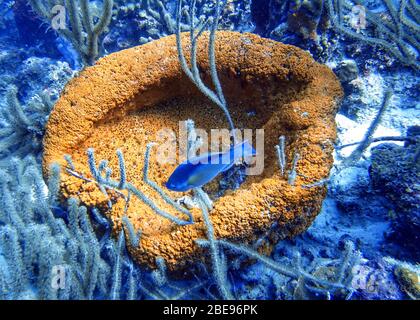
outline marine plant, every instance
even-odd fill
[[[281,23],[271,31],[270,36],[278,37],[282,37],[286,31],[292,31],[300,35],[305,39],[311,39],[315,40],[317,37],[317,29],[321,22],[323,14],[323,0],[317,0],[307,1],[305,0],[293,1],[284,0],[279,2],[277,10],[283,13],[282,18],[288,21],[284,23]]]
[[[85,65],[92,65],[100,54],[99,46],[100,42],[100,37],[106,30],[111,20],[112,14],[113,0],[103,0],[102,12],[98,20],[95,22],[91,6],[88,0],[81,0],[79,5],[77,0],[69,0],[53,2],[49,1],[46,3],[40,0],[30,0],[31,7],[44,19],[52,23],[59,11],[57,5],[63,6],[68,14],[70,25],[68,28],[66,24],[64,28],[60,26],[55,29],[58,33],[70,42],[79,54],[82,61]]]
[[[420,7],[416,0],[385,0],[374,2],[376,8],[368,8],[366,2],[361,0],[326,0],[298,1],[280,0],[271,5],[273,9],[279,16],[281,22],[276,21],[277,26],[271,30],[270,36],[279,38],[288,42],[287,32],[299,35],[304,41],[308,39],[313,40],[318,43],[318,33],[323,32],[322,42],[329,41],[325,34],[330,28],[346,37],[374,47],[379,47],[402,64],[417,69],[419,68],[419,17]]]
[[[247,246],[220,239],[216,239],[213,226],[209,216],[212,205],[204,191],[200,187],[193,190],[195,195],[194,200],[200,207],[206,230],[207,239],[199,239],[195,242],[201,247],[209,249],[212,263],[205,268],[211,268],[212,280],[217,286],[220,298],[227,299],[239,298],[233,292],[227,276],[231,267],[226,257],[227,252],[241,255],[257,261],[276,272],[288,278],[298,280],[300,286],[312,293],[328,299],[335,295],[350,299],[355,290],[352,286],[353,275],[353,268],[359,264],[360,252],[355,249],[353,243],[347,241],[342,257],[332,263],[331,267],[333,274],[329,274],[328,279],[320,270],[325,267],[321,265],[315,267],[312,272],[304,270],[301,263],[300,254],[296,252],[294,261],[285,262],[279,262],[270,258]],[[167,282],[165,260],[159,256],[156,260],[157,269],[152,273],[155,280],[162,285]],[[135,230],[128,217],[124,216],[123,222],[133,246],[137,246],[142,230]],[[96,182],[105,188],[114,188],[119,191],[117,187],[121,182],[106,183],[100,179],[101,183]],[[72,174],[82,179],[88,179],[72,171],[71,160],[67,159],[69,166],[65,169]],[[118,241],[119,251],[124,245],[123,234],[121,231]],[[189,136],[197,136],[190,132],[195,130],[191,120],[188,122]],[[124,176],[124,162],[120,160],[120,176]],[[149,163],[149,157],[147,155],[144,170],[147,174]],[[166,295],[153,294],[148,291],[152,297],[162,299]],[[199,282],[196,286],[191,287],[195,290],[201,286],[203,282]],[[89,156],[89,166],[92,166],[92,157]],[[148,155],[153,144],[148,144]],[[101,161],[101,169],[105,167],[105,162]],[[94,172],[103,171],[96,168]],[[190,141],[192,146],[198,146]],[[117,279],[113,283],[121,282]],[[196,149],[189,152],[195,153]],[[117,259],[117,271],[119,263]],[[114,288],[111,292],[117,291]],[[212,295],[209,297],[218,298]],[[166,217],[171,220],[174,218]]]
[[[386,11],[378,12],[373,12],[364,6],[364,2],[360,0],[325,0],[325,6],[332,25],[337,31],[350,38],[361,41],[369,45],[380,47],[403,64],[417,69],[420,67],[419,60],[420,41],[419,34],[420,34],[419,19],[420,7],[416,0],[399,0],[397,6],[393,0],[382,0]],[[345,14],[353,14],[357,13],[363,21],[357,21],[354,26],[345,19]],[[369,31],[372,27],[373,31]]]
[[[97,166],[93,148],[88,149],[87,152],[90,172],[94,180],[92,180],[86,177],[81,173],[76,172],[70,157],[66,156],[67,165],[66,170],[68,173],[78,178],[88,182],[95,182],[104,194],[108,195],[107,190],[112,190],[125,200],[127,207],[131,194],[135,196],[150,207],[155,213],[179,225],[185,225],[193,223],[193,218],[190,212],[171,199],[160,187],[148,178],[147,172],[148,172],[150,148],[153,145],[149,145],[146,151],[146,160],[144,164],[144,181],[155,189],[162,197],[162,198],[176,210],[188,216],[188,220],[183,220],[161,209],[142,192],[131,183],[126,181],[126,171],[123,154],[120,150],[117,150],[119,165],[120,180],[116,181],[111,178],[112,171],[108,166],[108,160],[101,160]],[[109,202],[109,207],[112,208],[112,202]]]
[[[217,285],[218,290],[223,299],[233,299],[229,282],[227,278],[227,269],[228,269],[226,257],[220,249],[215,237],[213,225],[209,216],[209,211],[213,208],[213,204],[208,195],[201,189],[203,188],[199,187],[192,190],[195,195],[195,202],[198,202],[204,222],[206,228],[206,232],[209,250],[212,263],[213,277]],[[200,144],[199,139],[196,133],[194,123],[192,120],[187,120],[186,124],[187,128],[188,144],[188,149],[187,151],[188,155],[195,155]]]
[[[144,26],[150,28],[150,24],[155,27],[156,33],[163,31],[158,31],[159,29],[164,31],[163,32],[162,36],[166,35],[175,34],[177,27],[177,23],[172,14],[168,11],[164,2],[160,0],[142,0],[141,3],[141,7],[145,11],[140,15],[146,20],[143,22]],[[181,28],[183,31],[188,29],[190,27],[185,24],[181,24]],[[148,21],[153,19],[153,23]],[[143,40],[142,42],[146,41],[146,39]],[[192,18],[196,20],[196,17]]]
[[[123,215],[127,215],[143,235],[139,244],[137,234],[132,238],[139,246],[129,248],[130,252],[139,263],[154,267],[154,258],[159,255],[167,260],[168,268],[172,270],[188,262],[195,262],[202,251],[193,241],[204,236],[203,220],[196,224],[178,227],[169,220],[156,216],[154,208],[131,192],[130,204],[127,209],[128,190],[120,187],[128,185],[127,176],[131,179],[130,183],[147,193],[147,197],[168,213],[177,214],[155,191],[137,168],[139,163],[143,166],[150,135],[164,125],[169,127],[176,126],[188,116],[186,108],[179,109],[181,116],[174,115],[165,123],[150,121],[149,112],[155,112],[161,102],[168,103],[174,94],[183,98],[193,90],[194,95],[208,105],[211,111],[211,106],[183,73],[176,59],[176,35],[134,49],[130,49],[104,58],[104,62],[84,71],[84,75],[95,77],[95,89],[89,79],[81,75],[78,80],[71,82],[57,104],[50,119],[44,145],[44,171],[48,170],[47,164],[57,161],[63,163],[64,154],[69,153],[74,159],[79,176],[84,175],[89,181],[72,174],[63,176],[62,188],[65,199],[70,195],[79,197],[84,204],[91,206],[99,205],[102,211],[116,222],[112,230],[119,231]],[[318,110],[325,116],[322,127],[324,140],[334,132],[323,124],[334,126],[335,98],[342,95],[337,79],[329,69],[313,62],[309,55],[298,49],[260,38],[254,35],[225,32],[219,32],[215,50],[225,59],[219,59],[217,67],[228,87],[236,89],[229,91],[231,99],[245,90],[239,85],[242,80],[257,84],[251,94],[271,98],[271,94],[278,94],[277,79],[298,90],[307,88],[303,83],[327,84],[326,90],[314,88],[298,97],[305,97],[305,104],[299,101],[280,109],[280,103],[274,103],[271,108],[284,115],[267,122],[270,129],[270,141],[267,146],[276,144],[276,137],[287,126],[293,129],[304,126],[308,135],[317,130]],[[278,219],[288,220],[296,233],[307,227],[320,208],[325,192],[324,188],[306,191],[299,188],[302,180],[311,181],[317,177],[302,177],[297,175],[305,172],[304,166],[308,166],[307,172],[315,173],[320,177],[327,173],[332,161],[330,144],[323,151],[318,147],[307,149],[306,138],[291,135],[287,146],[303,155],[302,159],[289,167],[296,175],[296,186],[291,186],[274,171],[265,172],[270,178],[261,180],[263,194],[257,194],[245,187],[232,197],[221,196],[210,214],[216,235],[232,238],[241,236],[251,241]],[[151,126],[147,136],[134,134],[138,127],[131,116],[121,118],[113,116],[129,107],[144,111],[139,113]],[[97,154],[102,154],[114,170],[124,162],[119,160],[126,157],[128,168],[117,170],[112,176],[112,185],[106,186],[107,170],[108,165],[88,154],[90,165],[86,166],[84,155],[88,147],[94,147]],[[197,54],[197,65],[203,70],[208,69],[208,33],[202,35]],[[163,189],[173,163],[153,167],[151,173],[154,181]],[[99,126],[92,126],[101,119],[113,119],[112,123],[119,127],[118,131],[106,129],[98,122]],[[223,125],[217,117],[217,124],[212,122],[213,116],[202,120],[199,114],[194,112],[192,116],[210,128],[214,125]],[[182,80],[182,92],[172,90],[172,84],[181,84],[177,81],[160,82],[173,77]],[[306,107],[314,105],[306,102],[313,98],[314,103],[323,104],[323,108],[307,111]],[[190,33],[181,35],[184,50],[190,49],[186,43]],[[300,197],[294,196],[296,191],[304,193],[307,206],[303,206]],[[104,197],[100,191],[101,183],[109,192],[112,198]],[[237,63],[234,59],[237,55],[254,58]],[[149,88],[156,88],[157,95],[140,94]],[[307,152],[315,152],[321,161],[311,161],[317,157],[307,158]],[[310,82],[309,75],[320,76],[324,81]],[[57,126],[66,125],[65,134],[57,133]],[[154,249],[150,245],[153,238],[162,244]],[[124,156],[115,157],[113,150],[124,150]],[[276,163],[275,153],[270,149],[270,163]],[[282,215],[286,208],[280,203],[289,202],[288,215]],[[312,163],[325,165],[321,170],[314,170]],[[121,76],[116,77],[114,66],[120,71],[127,68]],[[134,95],[146,100],[132,104]],[[116,205],[106,206],[106,200],[117,200]],[[81,92],[73,94],[71,90],[82,90],[85,98],[79,99]],[[162,233],[154,233],[154,224],[161,227]],[[296,117],[294,110],[299,107],[302,117]],[[162,58],[168,51],[175,55],[168,58]],[[138,53],[139,63],[130,64]],[[153,70],[154,77],[142,77]],[[270,211],[260,219],[262,209]],[[101,89],[110,93],[105,95],[97,94]],[[245,94],[246,105],[253,102]],[[266,47],[273,51],[271,55],[266,55]],[[261,195],[267,197],[267,201],[260,202]],[[241,104],[235,111],[243,112]],[[162,108],[156,116],[166,113]],[[251,117],[249,124],[253,127],[255,123]],[[292,100],[296,90],[290,90]],[[87,121],[82,121],[80,115],[85,116]],[[194,208],[195,214],[200,215],[200,211]],[[284,184],[284,188],[278,188],[279,183]],[[71,167],[67,164],[65,174]],[[257,105],[258,112],[264,109]],[[161,85],[169,86],[167,91]],[[310,111],[313,117],[306,117]],[[236,206],[230,206],[232,199]],[[133,143],[125,143],[133,138]],[[285,232],[293,232],[289,227]],[[99,102],[102,97],[108,100]],[[131,122],[129,131],[126,125]],[[141,85],[144,80],[149,84]],[[273,59],[279,62],[273,65]],[[258,68],[251,67],[258,63]],[[182,238],[186,241],[176,241]]]
[[[391,257],[386,257],[383,259],[394,267],[394,273],[403,291],[413,300],[420,300],[420,264],[415,265],[405,262],[397,260]]]
[[[190,49],[191,69],[188,65],[184,55],[181,40],[182,0],[178,0],[177,5],[176,22],[177,20],[176,36],[178,56],[181,66],[184,72],[203,94],[209,98],[213,102],[222,109],[226,117],[233,135],[235,128],[229,112],[226,100],[224,96],[221,84],[218,76],[216,67],[215,46],[216,33],[220,17],[221,8],[220,1],[216,0],[213,16],[201,21],[200,24],[196,25],[195,18],[196,0],[191,0],[190,4],[189,15],[190,29],[189,27],[190,37]],[[200,76],[196,58],[197,54],[197,41],[201,34],[205,31],[208,26],[210,26],[209,44],[208,53],[210,67],[210,71],[213,84],[215,88],[215,92],[206,86]]]
[[[321,273],[317,274],[323,265],[316,266],[311,274],[302,267],[301,257],[299,252],[295,252],[295,258],[287,263],[281,263],[270,258],[249,247],[222,240],[215,240],[218,245],[228,251],[232,252],[254,259],[275,272],[292,279],[300,281],[306,289],[314,293],[322,295],[325,299],[331,299],[333,295],[344,295],[345,299],[350,299],[355,291],[353,285],[354,267],[358,265],[361,255],[359,251],[355,250],[353,242],[347,242],[341,258],[334,262],[331,269],[332,273],[327,277]],[[206,240],[197,240],[199,245],[205,247],[209,246],[210,242]]]
[[[0,263],[0,294],[2,299],[26,299],[30,298],[49,299],[93,299],[93,295],[107,297],[109,281],[113,268],[101,258],[101,251],[112,242],[100,242],[94,232],[85,207],[79,205],[77,199],[69,199],[66,212],[57,207],[59,176],[60,172],[59,167],[53,167],[48,183],[49,189],[45,187],[39,167],[34,157],[28,156],[22,159],[14,158],[10,162],[8,167],[2,168],[0,175],[2,194],[0,212],[0,246],[1,258],[5,259],[6,263]],[[56,217],[60,214],[64,214],[62,218]]]
[[[112,51],[146,43],[176,33],[176,20],[175,16],[176,6],[176,1],[170,0],[144,0],[140,1],[122,0],[115,0],[113,20],[110,25],[111,29],[104,44],[108,51]],[[229,0],[222,13],[219,25],[225,30],[248,31],[252,31],[254,25],[250,22],[251,8],[251,0]],[[198,24],[202,18],[212,16],[215,1],[203,0],[197,0],[197,7],[195,20]],[[187,19],[189,8],[188,3],[184,1],[182,10]],[[182,31],[189,31],[189,22],[186,21],[181,26]]]
[[[371,145],[373,137],[372,137],[374,133],[381,121],[383,115],[389,106],[392,96],[392,91],[388,90],[385,94],[382,104],[379,109],[374,119],[371,123],[365,134],[364,138],[359,144],[353,152],[345,159],[343,161],[342,165],[347,166],[353,164],[358,161],[369,146]]]
[[[151,272],[137,268],[126,252],[124,229],[120,232],[116,241],[110,236],[111,223],[94,208],[88,208],[80,205],[78,199],[70,198],[65,205],[60,203],[59,187],[60,179],[60,168],[57,164],[51,167],[49,180],[44,184],[40,166],[34,157],[28,155],[22,159],[12,158],[0,171],[0,186],[1,190],[0,205],[0,299],[140,299],[181,299],[187,294],[200,297],[197,293],[207,280],[185,281],[183,286],[167,279],[163,261],[160,265],[160,277],[167,280],[158,282]]]
[[[45,125],[48,119],[48,116],[53,107],[53,101],[47,92],[42,92],[30,100],[26,106],[22,105],[17,96],[17,88],[14,86],[10,86],[7,91],[6,96],[6,102],[0,111],[1,116],[0,129],[0,159],[4,159],[12,155],[16,157],[22,157],[31,152],[39,153],[41,148]]]
[[[335,165],[330,175],[331,178],[343,169],[348,167],[355,166],[361,159],[363,155],[373,143],[395,141],[410,143],[414,144],[418,143],[417,137],[391,136],[373,137],[374,134],[378,126],[382,120],[384,114],[388,109],[392,101],[393,91],[388,88],[385,93],[383,100],[377,112],[366,131],[362,141],[353,142],[348,144],[336,145],[335,148],[338,151],[348,147],[356,146],[349,156],[343,158],[339,165]],[[329,183],[330,178],[326,178],[310,184],[303,185],[304,188],[311,188],[323,185]],[[275,146],[278,153],[279,161],[279,165],[282,171],[282,157],[285,157],[282,154],[281,147]],[[282,138],[280,137],[280,146],[282,143]]]
[[[51,167],[47,193],[41,177],[40,169],[33,158],[28,157],[23,160],[13,159],[5,170],[0,172],[0,181],[3,191],[0,225],[0,258],[8,262],[0,265],[0,292],[6,292],[5,298],[22,297],[25,292],[22,285],[36,285],[38,298],[109,298],[113,299],[126,298],[133,299],[139,297],[138,293],[142,292],[142,297],[161,299],[166,298],[180,298],[212,281],[216,283],[222,298],[239,298],[232,292],[227,275],[231,265],[226,255],[239,254],[255,260],[278,273],[296,280],[299,286],[329,299],[344,291],[346,299],[351,297],[355,289],[351,286],[353,266],[357,265],[360,254],[351,242],[346,243],[343,256],[334,262],[332,279],[304,269],[300,260],[300,255],[296,253],[295,260],[285,264],[265,256],[249,247],[224,240],[216,239],[209,215],[212,204],[201,189],[193,190],[205,222],[207,239],[197,241],[203,248],[210,248],[212,276],[211,280],[198,281],[186,290],[180,290],[174,295],[169,295],[160,288],[169,283],[164,258],[156,257],[157,269],[152,272],[152,282],[158,286],[150,289],[145,282],[140,281],[139,269],[125,255],[125,232],[132,246],[138,246],[142,230],[136,230],[126,215],[122,219],[124,227],[118,235],[116,243],[109,238],[110,222],[100,214],[99,209],[80,206],[77,200],[71,198],[64,209],[58,202],[60,168],[56,166]],[[146,203],[158,214],[165,216],[146,196],[127,180],[123,153],[117,150],[120,180],[110,180],[111,172],[105,161],[96,162],[94,150],[90,149],[88,153],[89,167],[93,180],[75,171],[70,157],[67,157],[67,172],[79,178],[96,184],[106,195],[110,189],[129,202],[132,195],[136,196]],[[38,140],[43,134],[43,124],[52,105],[47,99],[45,105],[47,111],[34,110],[33,114],[19,104],[12,96],[12,112],[5,113],[5,138],[15,135],[13,123],[19,123],[16,127],[24,138],[35,134]],[[148,177],[149,157],[153,143],[146,146],[143,171],[145,183],[154,189],[165,201],[192,220],[192,216]],[[63,291],[51,289],[50,282],[55,263],[61,263],[71,274],[71,285]],[[279,139],[279,164],[282,175],[286,174],[284,137]],[[289,184],[294,184],[298,155],[296,154],[289,174]],[[19,151],[17,143],[7,144],[7,154],[26,154]],[[104,236],[99,238],[91,223],[97,223],[106,229]],[[40,247],[30,252],[26,243],[40,242]],[[19,273],[31,269],[30,275],[25,274],[23,283],[17,281]],[[216,89],[213,95],[223,105],[221,98]],[[369,134],[364,145],[375,141]],[[196,32],[196,38],[204,29],[203,24]],[[190,131],[194,129],[193,121],[189,121]],[[314,271],[319,271],[324,266],[318,266]],[[212,24],[212,18],[203,23]],[[193,75],[193,66],[187,68]],[[195,84],[202,80],[193,78]],[[30,197],[35,189],[35,199]],[[208,292],[206,298],[215,296]],[[171,220],[179,224],[183,221]],[[24,196],[14,198],[10,195]],[[167,218],[174,219],[169,213]],[[212,69],[216,70],[216,61]],[[99,266],[94,267],[95,260]],[[53,244],[51,251],[48,245]]]
[[[341,150],[348,147],[357,146],[350,155],[343,159],[340,166],[345,167],[354,165],[360,160],[364,153],[373,143],[394,141],[405,142],[409,144],[414,144],[414,145],[418,143],[418,138],[415,136],[389,136],[373,137],[374,134],[378,126],[382,120],[384,114],[389,108],[392,101],[393,94],[392,90],[388,88],[385,92],[383,100],[376,114],[370,124],[362,140],[360,141],[342,145],[337,145],[335,150]]]

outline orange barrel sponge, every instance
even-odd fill
[[[126,180],[147,196],[158,208],[182,219],[186,219],[143,179],[143,169],[147,144],[161,139],[165,132],[179,132],[182,122],[191,118],[197,127],[210,133],[210,129],[229,128],[222,111],[201,94],[181,69],[178,59],[175,36],[169,36],[143,45],[111,54],[101,59],[93,66],[85,69],[67,85],[52,112],[48,121],[44,143],[43,169],[46,177],[51,164],[58,163],[62,166],[61,189],[63,200],[74,197],[89,208],[96,207],[112,222],[114,235],[127,226],[122,220],[125,215],[136,230],[142,230],[139,243],[127,240],[128,250],[137,262],[154,268],[157,256],[164,258],[169,270],[179,270],[205,258],[204,250],[196,244],[195,240],[206,238],[206,230],[199,208],[191,208],[194,224],[179,225],[157,214],[147,203],[132,195],[127,202],[127,192],[100,188],[90,173],[87,154],[88,148],[94,148],[96,160],[106,159],[112,171],[111,177],[118,182],[119,176],[117,150],[121,150],[125,158]],[[326,186],[317,183],[328,176],[333,163],[332,151],[336,134],[335,116],[342,91],[338,80],[329,68],[314,61],[310,54],[296,47],[260,37],[255,34],[219,31],[215,46],[218,73],[235,126],[240,129],[264,129],[264,168],[261,174],[248,176],[238,189],[220,193],[220,177],[203,188],[215,202],[210,214],[216,237],[247,244],[258,239],[266,239],[269,245],[287,237],[292,237],[306,230],[319,212],[326,193]],[[178,163],[161,163],[159,153],[151,149],[148,177],[174,200],[190,194],[173,192],[166,189],[165,184]],[[291,170],[294,155],[299,153],[294,184],[288,184],[287,175],[281,175],[275,146],[279,144],[279,136],[286,136],[286,169]],[[208,57],[208,33],[204,33],[198,42],[197,61],[201,77],[210,86],[211,78]],[[189,34],[181,34],[184,52],[190,52]],[[65,155],[72,156],[72,169],[64,159]],[[70,173],[80,173],[82,179]],[[166,135],[166,140],[177,138]],[[178,156],[178,147],[172,152]]]

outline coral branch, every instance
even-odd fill
[[[91,11],[91,7],[88,0],[80,0],[80,6],[78,6],[76,0],[65,0],[64,4],[69,16],[70,28],[61,29],[61,28],[56,29],[57,32],[72,43],[72,44],[78,52],[82,60],[85,65],[93,65],[99,54],[99,38],[101,34],[105,32],[112,18],[112,14],[113,0],[103,0],[102,12],[97,23],[95,25]],[[53,6],[51,2],[46,5],[40,0],[28,0],[32,7],[43,19],[51,21],[54,19]]]
[[[193,0],[190,5],[190,13],[189,17],[190,21],[190,37],[191,47],[190,51],[191,69],[188,65],[182,49],[181,38],[182,0],[178,0],[177,5],[177,20],[176,36],[178,56],[182,68],[185,73],[203,94],[223,110],[233,135],[235,128],[228,109],[217,73],[215,53],[215,44],[216,32],[220,15],[220,4],[219,0],[216,1],[214,14],[211,20],[207,20],[210,25],[209,48],[209,61],[212,80],[216,89],[216,93],[206,86],[200,77],[196,59],[198,35],[203,32],[203,27],[199,27],[197,31],[194,23],[195,13],[195,1]],[[235,139],[234,134],[233,137]]]

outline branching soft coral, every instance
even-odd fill
[[[420,33],[419,20],[420,7],[415,0],[400,0],[397,5],[392,0],[383,0],[385,10],[378,13],[371,11],[364,6],[364,2],[360,0],[326,0],[325,3],[331,23],[336,30],[348,37],[358,40],[373,46],[378,46],[382,48],[389,54],[398,60],[403,64],[419,70]],[[345,21],[345,15],[354,12],[356,8],[360,11],[361,17],[366,24],[365,29],[371,29],[370,31],[366,30],[358,30]]]
[[[41,148],[45,125],[48,119],[48,116],[53,107],[53,103],[49,95],[44,92],[34,98],[26,105],[22,105],[18,99],[16,87],[10,87],[7,93],[6,105],[0,109],[1,120],[0,125],[0,159],[8,158],[13,152],[13,156],[23,156],[31,152],[39,153]]]
[[[60,5],[64,7],[68,13],[70,27],[61,28],[57,28],[56,31],[70,42],[79,53],[82,60],[85,65],[92,65],[99,56],[99,38],[101,34],[105,32],[111,20],[112,14],[113,0],[103,0],[102,12],[95,24],[90,3],[88,0],[81,0],[78,6],[77,1],[73,0],[57,1],[55,5]],[[53,2],[49,0],[47,6],[43,1],[37,0],[30,0],[31,7],[43,18],[51,22],[55,19],[58,12]]]

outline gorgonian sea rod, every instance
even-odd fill
[[[44,141],[44,174],[48,176],[48,167],[56,161],[63,166],[61,188],[63,199],[73,196],[89,207],[97,206],[112,221],[115,233],[121,230],[123,217],[127,216],[135,230],[142,230],[139,243],[127,242],[129,251],[138,262],[153,267],[157,256],[164,258],[169,269],[178,269],[201,258],[203,251],[194,241],[205,237],[206,233],[199,208],[189,208],[194,224],[179,225],[156,213],[156,208],[181,219],[186,217],[156,191],[163,190],[172,200],[187,195],[166,190],[165,183],[178,163],[159,163],[158,155],[147,145],[157,139],[158,133],[164,128],[179,132],[179,121],[193,119],[197,128],[206,129],[229,128],[220,110],[201,94],[182,71],[178,60],[175,36],[169,36],[144,45],[112,54],[99,60],[95,66],[87,68],[68,84],[50,116]],[[314,61],[308,53],[296,47],[265,39],[253,34],[219,31],[215,46],[217,69],[224,92],[237,128],[264,129],[264,169],[261,174],[247,177],[238,190],[230,190],[216,197],[220,180],[214,180],[203,189],[215,200],[210,215],[216,237],[234,241],[251,242],[263,236],[270,244],[295,235],[307,229],[320,210],[326,191],[325,185],[315,183],[327,177],[333,164],[332,151],[336,133],[335,116],[342,91],[338,80],[329,68]],[[115,180],[119,179],[119,156],[124,155],[124,179],[145,195],[150,202],[131,195],[129,202],[127,190],[102,189],[92,176],[87,155],[88,148],[94,148],[96,160],[106,159],[113,170],[108,174]],[[286,168],[290,171],[295,153],[299,153],[294,184],[290,184],[279,169],[276,148],[280,136],[286,136]],[[197,61],[199,70],[205,83],[210,83],[211,79],[208,60],[208,34],[204,33],[198,42]],[[185,52],[189,51],[189,34],[182,34],[182,41]],[[146,179],[143,168],[145,157],[149,164]],[[71,169],[64,156],[69,154],[72,159]],[[84,179],[70,173],[78,172]]]

